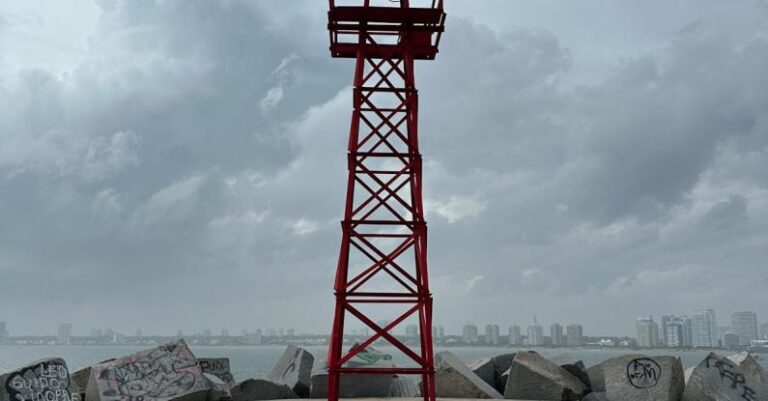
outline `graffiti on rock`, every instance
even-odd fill
[[[757,395],[754,389],[747,385],[746,377],[742,373],[738,373],[738,367],[726,358],[719,358],[711,354],[705,359],[705,364],[706,368],[716,368],[722,381],[728,381],[728,386],[732,389],[736,389],[743,400],[747,401],[757,401]]]
[[[627,366],[627,377],[631,385],[639,389],[655,387],[657,384],[661,375],[661,368],[657,362],[649,358],[638,358],[631,360]]]
[[[23,369],[17,372],[12,373],[7,379],[5,384],[7,393],[12,401],[72,401],[71,394],[68,389],[69,385],[69,374],[65,365],[56,361],[47,361]]]
[[[193,389],[197,382],[201,381],[198,364],[187,348],[174,343],[156,348],[147,354],[140,354],[120,360],[98,373],[98,379],[107,385],[100,388],[102,400],[113,398],[132,401],[146,401],[152,399],[170,398],[181,395]]]

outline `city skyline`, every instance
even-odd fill
[[[717,323],[717,315],[713,309],[700,309],[687,314],[676,315],[662,314],[657,322],[652,315],[635,318],[635,332],[616,335],[601,332],[599,328],[590,332],[590,335],[620,338],[624,337],[635,339],[641,348],[655,345],[672,346],[696,346],[709,347],[723,341],[723,334],[736,334],[740,342],[736,345],[749,346],[748,340],[759,339],[768,339],[768,316],[763,321],[757,312],[746,310],[735,311],[726,316],[731,325],[725,327]],[[515,322],[506,325],[498,322],[481,325],[469,322],[457,327],[446,331],[446,326],[437,322],[433,328],[434,337],[453,336],[462,336],[467,343],[489,343],[486,339],[489,335],[494,339],[489,344],[501,344],[501,338],[507,338],[510,343],[523,345],[522,339],[536,338],[531,345],[543,345],[544,338],[548,336],[553,345],[572,345],[569,334],[578,332],[578,337],[584,336],[583,326],[579,323],[553,321],[549,323],[539,323],[538,318],[534,316],[530,324],[522,324]],[[59,323],[55,334],[59,339],[75,335],[84,336],[90,329],[90,336],[95,337],[114,332],[119,334],[135,332],[139,338],[147,329],[143,327],[123,330],[96,328],[76,330],[71,323]],[[267,336],[316,335],[326,335],[330,333],[297,330],[291,327],[264,326],[251,328],[237,328],[231,330],[244,336],[252,332]],[[210,327],[194,331],[176,329],[163,333],[148,330],[146,336],[170,336],[172,331],[176,337],[183,337],[184,332],[190,335],[211,337],[216,335]],[[418,326],[411,324],[401,324],[398,332],[407,337],[417,337]],[[10,334],[8,321],[0,321],[0,340]],[[368,334],[371,329],[364,327],[357,328],[351,327],[348,334]],[[229,336],[231,328],[220,328],[219,336]],[[385,320],[377,323],[383,327],[390,322]],[[737,322],[743,322],[746,328],[737,327]],[[24,335],[49,335],[40,333],[25,333]],[[737,334],[747,332],[746,336]]]

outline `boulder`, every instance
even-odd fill
[[[768,376],[765,370],[754,358],[751,353],[744,351],[727,357],[734,362],[743,370],[744,374],[754,382],[760,383],[763,388],[768,389]]]
[[[229,358],[198,358],[201,369],[203,373],[212,375],[220,379],[230,390],[236,383],[230,368],[230,362]]]
[[[436,354],[435,365],[436,397],[463,398],[502,399],[502,396],[497,390],[474,373],[452,353],[445,351]]]
[[[417,375],[396,375],[392,380],[389,393],[389,397],[395,397],[399,398],[404,397],[420,397],[422,389],[421,382],[421,376]]]
[[[768,400],[768,393],[748,374],[737,364],[729,359],[711,352],[700,364],[695,367],[687,384],[681,400],[685,401],[763,401]]]
[[[69,390],[72,395],[73,401],[80,401],[84,400],[91,369],[90,367],[87,367],[70,374],[70,381]]]
[[[275,383],[269,380],[259,379],[247,379],[236,384],[231,391],[233,401],[275,400],[278,399],[292,399],[299,398],[287,385]]]
[[[314,362],[314,356],[309,352],[293,345],[289,345],[268,377],[272,382],[285,384],[295,392],[300,397],[309,397],[312,380],[311,376]]]
[[[684,370],[684,378],[686,385],[687,385],[690,380],[690,378],[695,368],[696,367],[691,367]]]
[[[205,378],[198,362],[183,340],[173,342],[128,356],[92,366],[85,397],[85,401],[124,401],[128,399],[140,399],[144,401],[164,401],[168,400],[191,401],[205,401],[211,386]]]
[[[581,401],[609,401],[605,393],[600,392],[598,393],[592,392],[594,393],[590,393]]]
[[[203,375],[208,384],[211,389],[209,393],[207,401],[232,401],[231,388],[234,387],[217,376],[207,373],[203,373]]]
[[[664,401],[679,401],[685,386],[684,381],[684,374],[682,364],[679,357],[666,356],[650,357],[640,355],[626,355],[612,358],[602,363],[602,370],[605,380],[606,394],[609,401],[643,401],[647,400]]]
[[[588,388],[580,380],[558,365],[535,353],[529,352],[518,352],[512,363],[504,394],[504,398],[531,400],[578,401],[588,393]]]
[[[499,383],[504,383],[504,385],[499,392],[503,394],[507,383],[511,368],[510,370],[509,367],[506,371],[501,374],[500,375],[499,379]]]
[[[516,354],[517,353],[509,353],[496,356],[492,358],[495,370],[494,381],[493,385],[499,393],[503,394],[506,384],[506,378],[509,376],[504,376],[504,373],[508,371]]]
[[[603,363],[601,363],[590,367],[587,369],[587,373],[592,391],[595,392],[605,392],[606,390],[605,377],[603,373]]]
[[[341,374],[339,394],[341,398],[378,397],[388,397],[390,393],[390,389],[392,385],[393,375],[389,374],[357,374],[353,375],[345,374]],[[324,371],[313,373],[311,379],[312,385],[311,387],[310,398],[326,398],[328,389],[328,374]]]
[[[559,365],[564,369],[579,379],[589,389],[591,389],[591,384],[590,379],[583,361],[580,360],[575,362]]]
[[[495,364],[492,358],[483,358],[474,361],[468,364],[468,368],[484,381],[491,386],[495,387],[496,383],[496,369]]]
[[[60,358],[46,358],[0,376],[0,401],[72,401],[72,395],[70,391],[70,376],[65,361]]]

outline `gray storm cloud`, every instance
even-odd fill
[[[72,321],[79,332],[96,326],[169,333],[221,328],[294,327],[301,331],[328,332],[345,176],[345,144],[351,105],[351,63],[329,59],[322,11],[306,2],[188,1],[102,1],[85,56],[64,73],[28,65],[0,77],[0,318],[22,331],[51,331],[60,320]],[[601,43],[572,45],[561,29],[519,27],[480,22],[491,6],[470,18],[475,6],[457,3],[437,62],[418,66],[433,288],[436,299],[436,322],[455,332],[462,323],[528,323],[536,314],[540,321],[581,322],[588,333],[627,334],[636,315],[679,313],[710,307],[725,315],[736,309],[766,310],[768,303],[768,108],[768,43],[765,26],[742,24],[734,35],[723,34],[723,25],[739,25],[741,16],[767,13],[761,5],[742,5],[719,15],[719,4],[703,7],[723,20],[663,19],[676,29],[661,35],[656,49],[641,44],[614,54],[598,54]],[[615,59],[595,79],[579,80],[591,50],[597,59]],[[0,31],[26,29],[16,16],[1,14]]]

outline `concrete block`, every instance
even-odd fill
[[[584,383],[560,366],[535,353],[529,352],[518,352],[512,363],[504,394],[504,398],[532,400],[575,401],[580,400],[588,393],[588,389]]]
[[[641,355],[627,355],[609,359],[602,364],[602,368],[605,379],[606,393],[609,401],[643,401],[647,400],[666,401],[679,401],[685,387],[682,363],[678,357],[667,356],[649,357]]]
[[[0,401],[72,401],[72,396],[70,390],[70,376],[65,361],[60,358],[46,358],[0,376]]]
[[[503,397],[497,390],[474,373],[452,353],[445,351],[436,354],[435,362],[436,376],[436,393],[437,397],[468,398],[499,399]]]
[[[236,383],[235,379],[231,371],[229,358],[198,358],[201,370],[204,373],[212,375],[218,378],[223,382],[231,389]]]
[[[285,384],[295,392],[300,397],[309,397],[312,380],[311,376],[314,362],[314,356],[309,352],[293,345],[289,345],[268,377],[272,382]]]
[[[205,401],[210,389],[197,360],[183,340],[180,340],[109,362],[92,366],[85,397],[85,401],[124,401],[128,400],[155,401],[177,400],[190,401]]]
[[[740,366],[726,357],[722,357],[714,353],[710,353],[700,364],[695,367],[685,388],[682,399],[684,401],[768,401],[768,394],[760,383],[755,382]]]
[[[233,401],[277,400],[278,399],[292,399],[299,398],[287,385],[275,383],[269,380],[259,379],[248,379],[236,384],[231,391]]]

